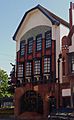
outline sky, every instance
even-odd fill
[[[9,76],[10,70],[11,72],[12,66],[9,64],[11,63],[15,64],[16,54],[16,43],[12,38],[20,22],[26,11],[38,5],[39,4],[43,6],[58,16],[66,20],[67,21],[69,21],[69,10],[70,2],[74,2],[74,0],[0,0],[0,68],[6,71]]]

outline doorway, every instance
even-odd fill
[[[42,114],[43,114],[43,101],[39,93],[36,92],[32,90],[29,90],[28,92],[27,90],[21,98],[20,101],[20,105],[21,113],[26,112],[36,112]]]

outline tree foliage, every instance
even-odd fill
[[[8,92],[8,76],[6,72],[7,71],[5,71],[1,69],[0,70],[0,98],[3,97],[10,96],[10,94]]]

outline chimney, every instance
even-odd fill
[[[74,3],[70,2],[70,7],[69,12],[69,16],[70,28],[71,29],[74,24]]]

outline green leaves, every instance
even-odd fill
[[[0,98],[3,97],[9,96],[10,94],[8,92],[8,76],[6,72],[6,71],[0,69]]]

